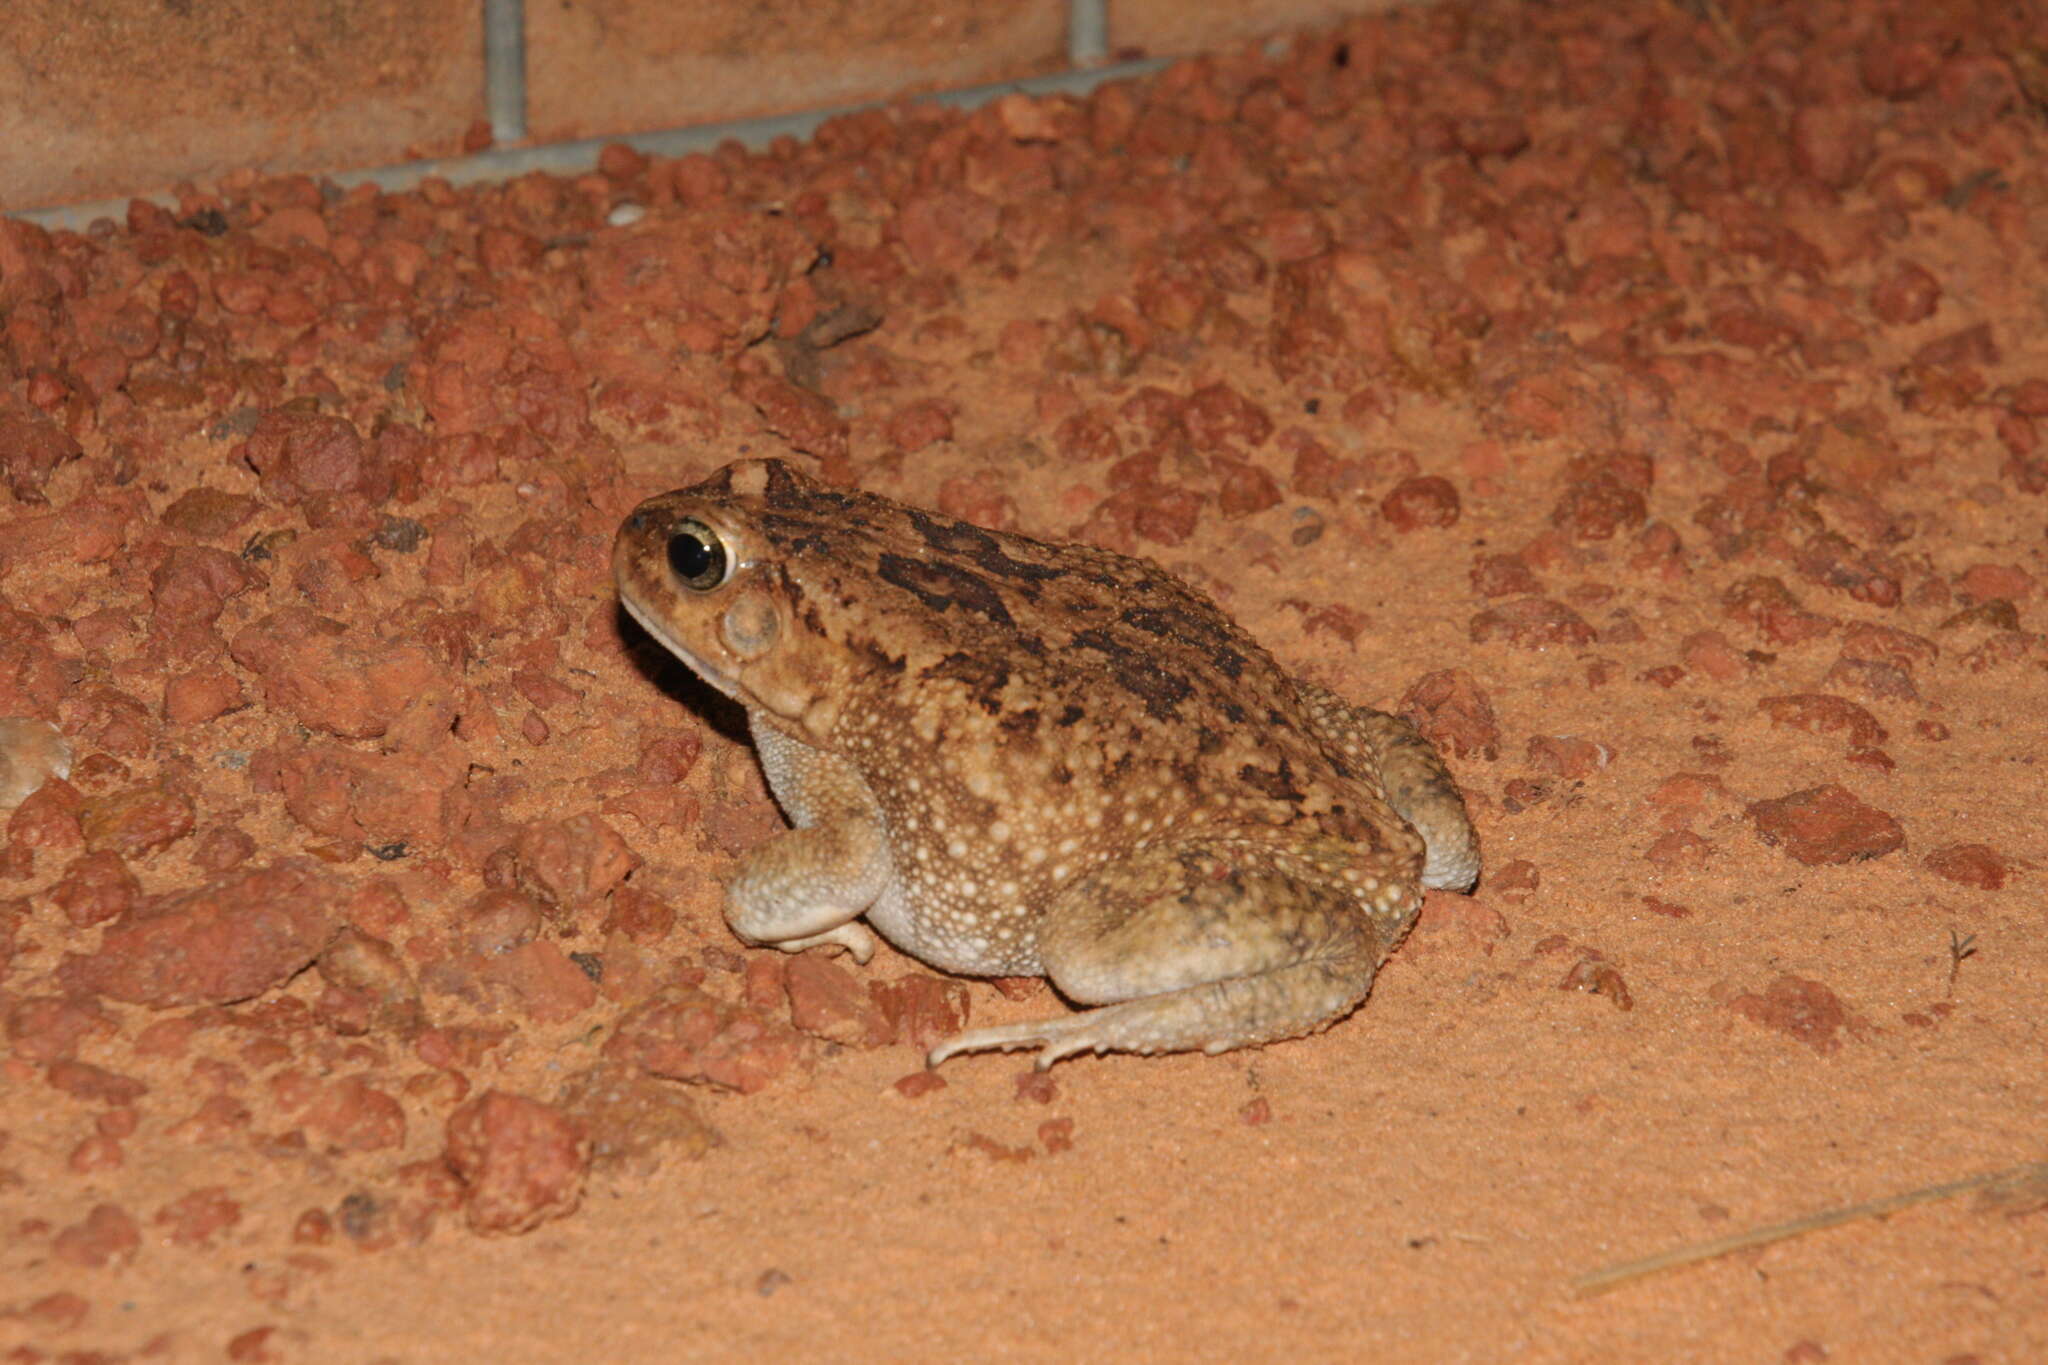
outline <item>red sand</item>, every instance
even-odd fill
[[[592,176],[393,196],[251,177],[83,237],[0,224],[0,714],[55,721],[78,762],[5,819],[0,898],[0,1360],[67,1361],[1056,1357],[2025,1360],[2048,1351],[2042,1185],[1928,1204],[1575,1299],[1573,1278],[1637,1256],[2045,1157],[2040,763],[2048,394],[2048,20],[2038,4],[1602,4],[1450,6],[1183,66],[1091,97],[850,117],[806,145],[656,163],[616,148]],[[982,521],[1146,552],[1211,591],[1287,663],[1363,702],[1409,707],[1445,745],[1480,822],[1488,869],[1475,897],[1436,896],[1363,1010],[1319,1038],[1219,1058],[959,1059],[925,1080],[917,1039],[1051,1008],[1039,985],[946,982],[887,953],[868,969],[741,950],[718,917],[719,879],[778,820],[727,711],[621,635],[604,550],[625,509],[746,449]]]

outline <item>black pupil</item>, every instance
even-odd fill
[[[698,531],[682,529],[670,538],[667,549],[670,565],[679,578],[694,586],[712,586],[722,576],[723,549]]]

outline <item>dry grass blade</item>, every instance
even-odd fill
[[[1672,7],[1690,17],[1706,23],[1730,55],[1740,54],[1744,47],[1741,37],[1718,0],[1671,0]]]
[[[2048,1162],[2037,1162],[1814,1214],[1783,1223],[1737,1233],[1618,1265],[1579,1277],[1572,1282],[1573,1293],[1579,1297],[1604,1292],[1642,1277],[1858,1220],[1878,1217],[1918,1204],[1935,1201],[1974,1191],[2003,1192],[2021,1187],[2048,1185]]]

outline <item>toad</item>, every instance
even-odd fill
[[[968,1030],[935,1047],[929,1065],[972,1050],[1039,1048],[1038,1067],[1079,1052],[1220,1051],[1304,1036],[1343,1018],[1365,998],[1380,964],[1415,919],[1424,887],[1468,888],[1478,876],[1478,845],[1459,793],[1434,749],[1408,723],[1294,678],[1204,595],[1142,558],[989,530],[872,494],[825,486],[780,459],[734,462],[696,485],[646,500],[625,519],[614,544],[614,578],[627,613],[710,685],[743,705],[768,783],[793,827],[747,853],[726,890],[726,917],[740,940],[790,951],[837,944],[865,964],[877,932],[902,951],[948,973],[1043,976],[1081,1010],[1057,1018]]]

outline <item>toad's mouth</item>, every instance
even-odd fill
[[[674,635],[655,614],[640,607],[626,591],[620,590],[619,599],[629,615],[655,640],[687,666],[706,683],[735,701],[745,702],[732,678],[707,664],[704,660],[678,641]]]

